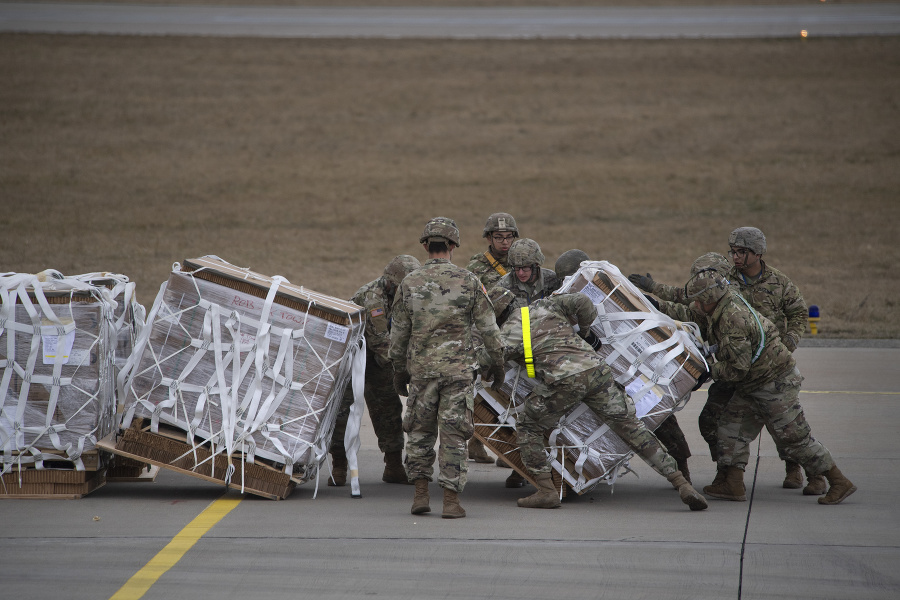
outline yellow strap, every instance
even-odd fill
[[[524,352],[527,375],[530,378],[535,378],[534,358],[532,352],[531,337],[529,313],[528,307],[521,307],[521,314],[523,338]]]
[[[484,252],[484,254],[490,265],[502,276],[506,275],[508,271],[492,256],[489,250]]]

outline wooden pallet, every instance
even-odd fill
[[[85,471],[77,471],[73,469],[42,469],[31,468],[8,472],[0,477],[0,498],[11,499],[78,499],[102,487],[106,482],[105,470]]]
[[[492,406],[482,400],[480,396],[476,395],[474,408],[475,428],[474,436],[498,456],[502,457],[509,466],[537,488],[535,481],[528,472],[522,461],[518,446],[516,430],[507,426],[500,426],[499,416]],[[555,470],[551,471],[555,489],[563,488],[563,498],[567,495],[570,489],[568,485],[562,486],[562,476]]]
[[[283,471],[257,460],[254,464],[244,463],[242,455],[226,456],[220,453],[210,460],[212,453],[207,445],[193,447],[185,441],[183,431],[179,440],[172,432],[154,433],[133,426],[122,431],[119,435],[113,434],[98,442],[97,446],[118,456],[153,465],[231,488],[241,489],[242,482],[244,492],[276,500],[285,499],[293,490],[297,483]],[[235,472],[228,484],[225,480],[226,468],[234,464]]]

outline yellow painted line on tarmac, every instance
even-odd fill
[[[159,578],[171,568],[195,545],[198,540],[240,503],[241,498],[227,497],[222,497],[211,504],[185,527],[152,559],[112,596],[110,600],[136,600],[142,597]]]
[[[875,392],[853,391],[818,391],[802,390],[801,388],[800,393],[813,394],[833,394],[856,395],[900,395],[900,392]]]

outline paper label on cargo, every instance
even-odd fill
[[[584,295],[588,296],[594,305],[602,304],[606,298],[606,294],[595,285],[589,282],[580,290]]]
[[[646,392],[642,398],[638,399],[633,398],[647,383],[639,377],[626,386],[626,391],[634,400],[636,414],[637,418],[641,418],[649,412],[661,401],[661,397],[657,396],[652,389]]]
[[[349,328],[344,326],[339,325],[332,323],[328,323],[326,329],[324,337],[330,340],[342,343],[346,342],[349,332]]]
[[[89,365],[90,354],[89,350],[85,349],[78,350],[76,349],[71,351],[69,358],[68,363],[72,366]]]
[[[63,364],[68,364],[75,338],[75,330],[60,336],[58,334],[58,327],[55,325],[41,325],[43,365],[50,365],[55,364],[57,353],[61,352],[63,356]],[[64,326],[68,322],[63,322]]]

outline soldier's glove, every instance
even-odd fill
[[[659,301],[654,298],[653,297],[646,294],[644,294],[644,296],[658,312],[660,310],[660,306]]]
[[[588,343],[596,352],[601,348],[602,344],[601,340],[592,330],[588,329],[586,335],[583,336],[584,341]]]
[[[399,372],[394,372],[393,381],[394,388],[398,395],[406,397],[408,393],[407,387],[411,380],[411,378],[408,372],[404,370]]]
[[[648,272],[646,275],[632,274],[628,277],[630,282],[640,289],[646,292],[652,292],[655,283],[650,274]]]
[[[498,391],[500,390],[505,381],[506,373],[505,365],[501,364],[497,364],[492,366],[486,375],[488,379],[492,380],[491,389]]]
[[[705,383],[709,380],[711,376],[711,372],[704,372],[697,381],[697,383],[692,389],[692,391],[697,391]]]

